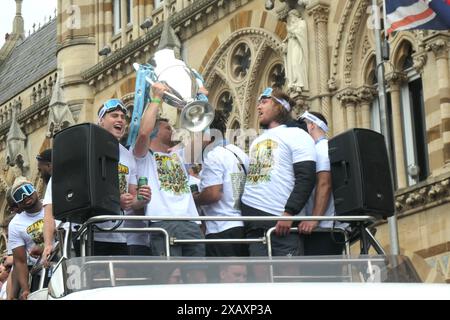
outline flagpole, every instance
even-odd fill
[[[378,0],[372,0],[372,12],[374,19],[374,33],[376,57],[376,66],[378,90],[379,106],[381,126],[381,133],[384,135],[390,167],[392,169],[393,157],[392,159],[390,136],[390,127],[388,126],[387,111],[387,100],[385,80],[385,72],[382,54],[381,26],[380,15],[380,11],[378,8]],[[390,238],[390,244],[391,252],[394,256],[399,254],[399,244],[397,220],[397,214],[395,208],[394,215],[388,218],[388,222]],[[385,5],[383,0],[383,10],[385,10]],[[390,179],[393,179],[392,174]]]

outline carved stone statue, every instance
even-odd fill
[[[308,78],[308,49],[307,26],[306,21],[301,16],[298,10],[293,9],[289,11],[287,19],[287,37],[285,40],[285,68],[289,91],[294,92],[302,92],[309,89]]]

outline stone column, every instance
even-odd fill
[[[337,98],[338,98],[345,109],[346,111],[347,126],[346,129],[356,128],[356,107],[359,100],[357,94],[356,90],[352,88],[345,88],[337,94]]]
[[[98,0],[96,8],[97,22],[96,20],[97,26],[97,52],[101,50],[104,47],[105,43],[105,13],[104,0]],[[100,61],[100,56],[98,54],[96,58],[98,63],[99,59]]]
[[[127,0],[122,0],[120,1],[121,11],[121,18],[120,16],[121,24],[121,36],[122,48],[125,47],[128,42],[127,37],[126,31],[127,29]]]
[[[436,61],[440,105],[441,119],[441,126],[440,130],[443,146],[443,154],[444,164],[450,163],[450,108],[449,63],[448,61],[449,57],[449,43],[450,39],[449,35],[442,34],[438,34],[438,36],[431,41],[427,46],[434,53]]]
[[[372,103],[377,93],[376,89],[373,86],[369,86],[365,85],[358,89],[357,93],[359,100],[360,98],[360,103],[362,118],[361,127],[363,128],[370,129],[371,127],[371,117],[370,115],[371,111],[370,111]]]
[[[139,11],[139,24],[140,24],[146,19],[145,10],[145,1],[143,0],[137,0],[139,5],[138,9]],[[144,31],[140,29],[140,35],[143,34]]]
[[[316,46],[316,50],[318,57],[319,87],[319,93],[321,96],[321,113],[324,115],[328,122],[330,127],[330,133],[333,132],[332,123],[332,112],[331,99],[329,95],[328,80],[330,75],[329,68],[328,45],[328,31],[327,27],[329,12],[329,5],[327,2],[320,0],[311,0],[307,8],[309,15],[313,16],[315,26]]]
[[[103,0],[104,2],[103,8],[104,16],[104,45],[109,44],[107,45],[111,45],[112,34],[113,30],[113,18],[112,14],[113,6],[112,0]],[[104,47],[102,45],[102,47],[100,49]]]
[[[392,110],[393,137],[395,154],[394,153],[397,181],[397,188],[399,189],[407,187],[407,181],[405,165],[404,154],[403,127],[401,107],[402,106],[401,101],[400,88],[402,83],[408,79],[404,73],[396,72],[391,72],[386,77],[387,83],[390,87]]]
[[[132,2],[132,6],[131,11],[132,9],[132,15],[131,20],[133,27],[133,40],[135,40],[140,36],[141,32],[140,25],[142,22],[140,19],[139,9],[140,7],[140,0],[133,0]]]

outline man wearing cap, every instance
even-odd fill
[[[294,127],[287,127],[286,123],[290,120],[290,111],[295,103],[284,93],[276,89],[266,88],[259,98],[257,110],[261,127],[266,130],[252,142],[250,149],[250,165],[242,199],[242,216],[292,216],[297,214],[302,210],[310,195],[315,183],[315,175],[316,157],[313,139],[305,131]],[[245,223],[247,238],[262,237],[269,228],[276,226],[275,234],[272,238],[272,249],[273,255],[282,256],[301,255],[303,253],[301,241],[297,234],[289,233],[293,221],[281,221],[249,222]],[[267,249],[265,244],[257,243],[251,243],[250,248],[250,256],[262,256],[267,255]]]
[[[46,149],[36,156],[37,161],[37,167],[41,177],[45,183],[46,184],[48,184],[52,174],[52,149]]]
[[[305,122],[309,133],[314,140],[317,154],[316,171],[316,186],[307,203],[305,210],[306,215],[315,216],[335,216],[334,200],[332,194],[332,185],[330,163],[328,152],[328,142],[326,135],[329,129],[325,117],[321,114],[317,112],[306,112],[299,118]],[[329,228],[336,227],[343,228],[348,224],[333,224],[333,221],[322,221],[319,225],[319,221],[302,221],[298,227],[298,232],[305,235],[305,253],[311,255],[336,255],[341,253],[343,245],[341,242],[342,235],[335,235],[336,241],[333,240],[329,233],[311,233],[318,226],[322,228]]]
[[[136,164],[133,156],[126,148],[119,144],[119,166],[118,170],[119,174],[120,203],[121,207],[125,212],[142,209],[150,200],[151,196],[151,192],[149,186],[143,186],[139,188],[139,193],[143,198],[143,200],[137,200],[137,179]],[[116,139],[120,141],[125,133],[126,125],[126,118],[127,110],[120,99],[110,99],[103,104],[98,113],[98,124],[113,135]],[[94,255],[128,255],[128,250],[126,243],[126,238],[123,234],[115,233],[96,233],[94,237]],[[51,187],[51,183],[48,184],[44,200],[46,220],[45,229],[45,243],[44,260],[51,252],[55,226],[52,212]],[[97,225],[99,228],[110,228],[116,225],[112,222],[105,222]]]
[[[12,198],[17,205],[20,212],[11,220],[8,230],[8,249],[12,250],[13,256],[14,270],[13,277],[16,279],[21,290],[20,299],[26,299],[31,290],[28,282],[29,274],[29,269],[35,262],[28,253],[37,246],[42,249],[44,243],[43,234],[43,220],[44,214],[42,204],[34,187],[30,182],[23,179],[17,178],[11,189],[11,194]],[[13,278],[13,283],[17,282]],[[17,292],[15,289],[13,292]]]

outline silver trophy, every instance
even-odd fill
[[[176,58],[173,50],[168,48],[157,51],[154,55],[152,65],[152,72],[146,76],[146,80],[151,84],[155,82],[160,82],[166,85],[168,89],[163,96],[163,101],[168,104],[181,110],[181,117],[180,121],[181,127],[193,132],[198,132],[203,130],[208,127],[214,118],[214,111],[212,107],[208,102],[208,98],[198,90],[203,86],[203,79],[196,71],[188,67],[185,62]],[[139,71],[139,64],[134,63],[134,68]]]

